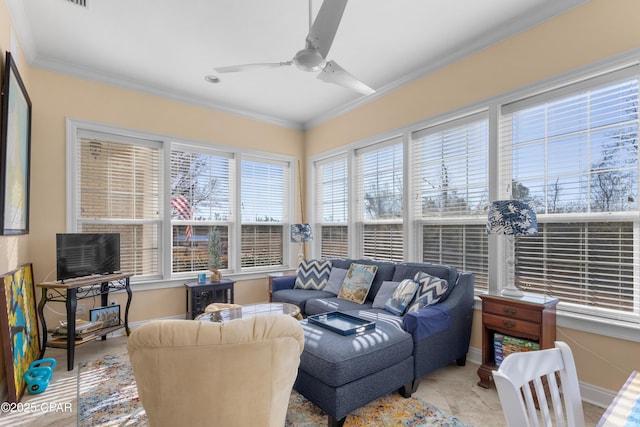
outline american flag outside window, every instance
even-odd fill
[[[185,220],[193,220],[193,210],[191,205],[185,197],[181,196],[177,196],[171,200],[171,206],[175,209],[180,217]],[[187,225],[185,232],[185,242],[188,242],[193,232],[192,225]]]

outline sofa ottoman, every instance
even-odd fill
[[[305,320],[301,322],[305,335],[305,343],[294,388],[329,415],[329,426],[341,426],[348,413],[384,395],[400,389],[404,396],[409,397],[411,393],[411,383],[413,379],[413,342],[411,334],[403,331],[397,317],[380,313],[351,311],[347,314],[376,321],[376,328],[352,335],[341,335]]]

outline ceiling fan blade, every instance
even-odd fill
[[[270,63],[264,63],[244,64],[240,65],[219,67],[215,67],[214,70],[219,73],[227,73],[245,71],[249,71],[254,69],[269,68],[275,68],[292,65],[293,61],[286,61],[288,62]]]
[[[356,91],[364,95],[369,95],[375,92],[375,90],[366,85],[341,67],[334,61],[328,61],[324,68],[318,76],[320,80],[342,86],[349,89]]]
[[[332,44],[348,0],[324,0],[306,39],[307,43],[315,47],[319,52],[325,59]]]

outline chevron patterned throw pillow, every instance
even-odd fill
[[[294,289],[321,290],[326,286],[330,275],[332,264],[330,260],[302,260],[298,269]]]
[[[447,280],[432,276],[424,272],[418,272],[413,279],[420,285],[413,302],[407,310],[407,312],[416,311],[424,307],[437,303],[447,291],[449,285]]]

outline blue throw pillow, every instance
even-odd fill
[[[326,286],[331,272],[331,261],[325,260],[302,260],[298,269],[294,289],[321,290]]]
[[[333,293],[334,295],[338,295],[339,292],[345,277],[347,273],[347,269],[339,268],[334,266],[332,261],[332,266],[328,281],[324,289],[324,291]]]
[[[388,281],[383,281],[373,301],[372,308],[384,309],[386,302],[392,297],[393,293],[398,286],[400,282]]]
[[[413,299],[418,289],[418,283],[411,279],[406,279],[401,282],[386,303],[384,309],[395,315],[400,316],[404,314],[407,307]]]
[[[420,284],[419,288],[414,301],[408,309],[407,312],[417,311],[422,308],[439,302],[446,293],[448,288],[448,282],[447,280],[432,276],[424,272],[418,272],[415,276],[414,280]]]

